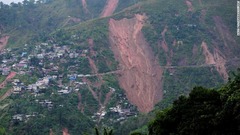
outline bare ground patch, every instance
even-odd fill
[[[82,0],[82,5],[85,13],[90,13],[87,7],[87,5],[86,0]]]
[[[142,15],[136,14],[134,18],[130,19],[126,19],[118,20],[110,19],[109,24],[109,37],[112,49],[114,53],[115,57],[120,63],[120,67],[123,71],[119,77],[120,86],[125,90],[127,97],[131,103],[137,106],[139,111],[147,113],[153,109],[154,105],[162,99],[162,75],[163,71],[160,67],[158,62],[154,56],[152,51],[150,47],[146,41],[141,30],[145,22],[146,16]]]
[[[11,37],[9,36],[4,36],[0,38],[0,50],[4,49],[8,42],[8,39]]]
[[[193,10],[193,6],[191,1],[187,0],[185,0],[185,2],[188,8],[188,12],[192,12]]]
[[[100,16],[103,17],[111,16],[115,10],[118,4],[119,0],[107,0],[107,2]]]
[[[229,77],[227,71],[226,66],[225,68],[226,61],[225,57],[219,49],[215,48],[214,49],[213,53],[210,52],[206,43],[204,42],[203,41],[201,46],[203,50],[203,53],[205,57],[205,63],[211,65],[209,64],[215,65],[216,69],[223,78],[226,81],[228,78]]]

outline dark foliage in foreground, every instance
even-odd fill
[[[150,135],[157,135],[180,134],[185,134],[183,135],[192,134],[198,135],[207,134],[225,134],[223,135],[229,134],[234,135],[240,133],[240,70],[238,70],[238,73],[234,75],[233,79],[229,79],[229,82],[218,90],[211,89],[207,89],[202,87],[195,87],[189,95],[189,97],[182,96],[174,102],[172,107],[158,113],[154,121],[151,122],[148,127]]]

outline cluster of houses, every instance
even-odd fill
[[[37,45],[35,48],[34,53],[32,55],[28,55],[31,57],[35,56],[36,57],[39,59],[44,59],[46,58],[51,60],[51,59],[67,57],[70,58],[70,59],[79,57],[84,56],[88,53],[88,49],[83,50],[71,49],[67,46],[59,46],[56,44],[51,45],[51,46],[47,43],[41,43],[41,45]]]
[[[113,118],[115,118],[110,120],[113,122],[122,122],[127,119],[127,118],[131,116],[135,116],[137,115],[137,111],[135,107],[128,103],[126,97],[125,97],[121,94],[117,94],[118,98],[120,99],[118,103],[119,104],[114,107],[111,107],[107,109],[104,107],[103,107],[91,117],[93,121],[103,120],[106,116],[109,117],[109,116]],[[117,90],[113,89],[115,88],[109,87],[111,91],[115,92]]]
[[[28,86],[25,86],[16,80],[14,82],[13,88],[15,94],[21,93],[22,89],[32,90],[36,93],[42,89],[46,89],[49,84],[49,79],[59,79],[64,80],[64,73],[59,74],[60,70],[64,70],[60,68],[64,68],[69,69],[66,66],[62,67],[58,67],[61,66],[61,62],[64,63],[63,59],[67,59],[65,60],[81,57],[86,57],[88,51],[87,49],[83,50],[71,49],[67,46],[60,46],[56,44],[50,45],[47,43],[41,43],[34,46],[35,47],[31,50],[28,49],[28,45],[26,43],[25,47],[18,50],[5,49],[0,52],[0,74],[4,76],[9,75],[11,71],[14,71],[21,75],[27,75],[31,76],[37,72],[43,75],[43,78],[39,78],[37,82],[33,84],[29,84]],[[91,76],[88,74],[81,73],[73,75],[68,73],[67,78],[70,81],[76,81],[75,85],[82,85],[86,84],[85,82],[77,81],[77,77],[86,77]],[[65,94],[70,92],[68,91],[63,91],[65,90],[59,92]],[[74,67],[74,65],[69,65],[69,67]],[[35,61],[31,59],[35,58]]]
[[[0,56],[2,59],[0,62],[0,73],[5,76],[9,75],[11,71],[15,71],[18,75],[25,75],[30,77],[36,73],[40,74],[41,77],[37,78],[35,82],[32,82],[28,84],[22,82],[26,82],[25,80],[15,79],[12,82],[13,94],[21,94],[25,92],[30,92],[36,97],[43,94],[46,90],[54,85],[56,89],[55,93],[59,95],[66,95],[71,93],[75,91],[79,91],[81,87],[88,84],[81,79],[84,77],[90,77],[95,76],[88,73],[84,73],[78,72],[70,73],[68,69],[73,68],[79,66],[77,65],[64,64],[68,66],[61,66],[67,61],[71,59],[74,60],[80,57],[87,57],[88,53],[89,53],[88,49],[79,50],[75,49],[71,49],[67,46],[59,46],[55,44],[51,45],[47,43],[43,43],[34,46],[33,50],[28,50],[27,47],[29,45],[25,45],[26,48],[23,48],[23,50],[13,51],[10,49],[5,49],[0,52]],[[107,109],[103,108],[102,111],[96,113],[92,116],[93,120],[97,118],[103,119],[109,112],[117,116],[117,121],[122,121],[131,116],[136,115],[136,111],[133,109],[126,109],[120,105]],[[37,100],[35,101],[43,107],[51,110],[54,106],[53,102],[49,98],[44,100]],[[35,114],[31,115],[17,114],[12,117],[13,120],[21,121],[25,121],[32,117],[36,116]],[[118,104],[124,104],[126,98],[122,98]],[[115,91],[115,89],[110,87],[111,91]],[[51,81],[56,82],[51,84]]]
[[[0,67],[0,69],[1,75],[6,76],[9,74],[10,74],[11,68],[11,64],[17,60],[15,59],[9,59],[9,54],[11,53],[11,49],[4,49],[4,50],[0,52],[1,59],[0,64],[1,62]]]
[[[37,116],[39,114],[35,112],[32,114],[16,114],[12,116],[12,120],[18,122],[26,122],[30,119]]]
[[[40,100],[42,101],[36,100],[34,100],[42,106],[43,107],[47,107],[45,108],[52,109],[53,107],[53,102],[50,100],[46,100],[48,99],[44,100]]]
[[[78,49],[71,49],[67,46],[60,46],[56,44],[50,45],[47,43],[42,43],[40,44],[35,46],[33,50],[29,50],[27,45],[26,43],[25,48],[20,49],[17,51],[13,51],[10,49],[5,49],[0,52],[1,59],[0,60],[0,71],[2,75],[7,76],[10,72],[12,70],[16,71],[20,74],[31,74],[31,71],[36,68],[36,64],[41,66],[42,73],[47,74],[50,72],[58,72],[59,68],[59,63],[55,63],[59,61],[64,63],[65,62],[61,61],[63,58],[68,59],[73,59],[81,57],[85,57],[88,53],[88,49],[76,50]],[[34,58],[38,59],[37,63],[33,63],[35,64],[34,66],[31,60],[33,58]]]
[[[13,93],[16,94],[20,94],[25,88],[24,82],[23,84],[19,79],[14,79],[12,83],[13,85]]]

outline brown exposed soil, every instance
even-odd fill
[[[16,76],[16,72],[11,72],[6,78],[0,85],[0,90],[6,86],[7,82],[8,82],[13,78]],[[13,90],[14,89],[9,89],[5,94],[0,97],[0,101],[1,101],[8,97],[12,94]]]
[[[84,112],[84,107],[82,103],[82,97],[81,93],[78,93],[78,110],[80,110],[83,114]]]
[[[95,64],[94,60],[88,56],[89,63],[93,73],[95,74],[98,73],[98,69],[96,65]]]
[[[98,69],[95,63],[95,62],[91,57],[97,56],[96,55],[96,51],[93,50],[94,43],[92,39],[89,39],[88,42],[90,50],[90,56],[87,56],[87,57],[89,61],[90,66],[93,73],[94,75],[95,73],[95,77],[96,75],[99,81],[93,83],[91,82],[89,80],[89,84],[91,83],[91,85],[93,85],[95,87],[100,88],[101,86],[104,82],[102,78],[102,77],[103,76],[98,73]]]
[[[64,128],[62,129],[63,135],[71,135],[68,133],[68,129],[66,128]]]
[[[97,74],[98,73],[98,69],[94,61],[91,57],[95,56],[96,54],[96,53],[93,49],[94,44],[93,39],[88,39],[88,42],[90,50],[90,56],[88,56],[89,63],[93,73]]]
[[[16,72],[11,72],[7,77],[6,79],[9,80],[16,76]]]
[[[96,101],[98,101],[99,105],[101,106],[102,105],[100,101],[100,99],[97,94],[91,87],[91,85],[90,87],[91,83],[87,78],[83,78],[83,82],[86,82],[89,90]]]
[[[87,5],[86,0],[82,0],[82,5],[85,13],[90,13],[87,7]]]
[[[53,131],[52,130],[51,128],[50,131],[49,135],[54,135]]]
[[[8,42],[8,40],[10,36],[4,36],[0,38],[0,50],[4,49]]]
[[[165,34],[167,31],[167,27],[165,27],[163,31],[161,33],[163,39],[162,43],[162,47],[166,53],[167,51],[168,53],[168,49],[169,51],[165,38]]]
[[[169,49],[165,41],[162,41],[161,44],[164,51],[164,52],[168,52],[169,50]]]
[[[13,92],[13,89],[9,89],[4,95],[0,97],[0,101],[4,100],[5,99],[10,96]]]
[[[201,46],[203,50],[203,53],[205,57],[205,63],[208,64],[216,64],[213,54],[209,51],[207,44],[204,42],[203,41]]]
[[[216,62],[216,66],[215,64],[217,70],[221,76],[222,76],[225,81],[227,81],[228,77],[229,77],[227,71],[226,66],[225,68],[226,61],[224,55],[220,52],[221,51],[215,48],[214,51],[214,57]]]
[[[98,103],[100,107],[98,111],[98,112],[102,112],[105,108],[105,107],[109,101],[111,96],[113,93],[112,89],[108,94],[107,92],[106,97],[104,103],[101,102],[102,92],[100,91],[94,91],[92,87],[99,89],[100,89],[104,82],[102,75],[111,74],[111,73],[115,73],[118,71],[114,71],[105,73],[98,73],[98,69],[96,65],[94,60],[90,57],[96,56],[97,51],[96,53],[93,49],[94,45],[94,43],[93,39],[89,39],[88,41],[90,52],[90,56],[87,56],[88,60],[89,60],[90,66],[92,70],[93,75],[89,75],[93,77],[93,76],[97,77],[98,81],[94,82],[92,82],[86,78],[82,78],[83,82],[86,82],[89,90],[94,98]],[[83,105],[79,102],[81,101],[81,96],[79,92],[78,97],[79,100],[78,109],[82,109],[81,106]],[[99,120],[100,122],[100,119]]]
[[[93,39],[88,39],[88,42],[90,50],[90,56],[96,56],[97,52],[95,50],[94,52],[93,46],[94,48],[94,43]]]
[[[0,89],[4,88],[8,81],[9,81],[13,78],[15,77],[16,73],[17,72],[11,72],[7,77],[0,85]]]
[[[167,32],[167,27],[166,25],[164,29],[161,33],[163,40],[162,42],[161,40],[161,45],[165,53],[168,54],[169,50],[165,37],[165,33]],[[167,65],[168,66],[172,65],[171,57],[173,56],[173,52],[171,49],[170,53],[170,57],[169,55],[166,55],[167,59],[166,57]]]
[[[219,49],[215,48],[214,49],[213,55],[209,50],[207,44],[204,42],[203,41],[201,46],[203,50],[203,53],[205,57],[205,62],[206,64],[210,64],[215,65],[216,69],[223,78],[225,80],[229,79],[228,78],[228,75],[227,70],[225,66],[226,62],[225,57],[221,52]]]
[[[102,95],[102,92],[100,91],[94,91],[92,87],[90,86],[94,86],[87,78],[83,78],[83,82],[86,82],[87,84],[87,86],[92,95],[97,102],[98,102],[99,106],[98,113],[102,113],[105,109],[107,104],[108,104],[111,97],[114,92],[111,88],[110,91],[106,94],[104,102],[103,103],[101,99]],[[78,107],[78,109],[82,108],[81,107],[79,107],[83,105],[79,102]],[[81,95],[78,95],[78,99],[81,100]],[[98,122],[102,121],[101,120],[101,119],[99,116]],[[102,85],[101,83],[100,87]],[[82,112],[84,111],[83,109]]]
[[[232,36],[228,28],[224,23],[221,17],[217,16],[216,16],[214,17],[213,17],[217,30],[221,37],[223,41],[226,48],[228,48],[232,45],[236,45],[236,42]]]
[[[105,107],[109,101],[111,97],[114,92],[112,89],[106,94],[106,97],[103,104]]]
[[[107,17],[112,15],[116,8],[118,4],[119,0],[107,0],[107,2],[101,14],[101,17]]]
[[[63,26],[65,26],[71,24],[77,23],[81,22],[81,19],[73,17],[68,17],[64,23],[63,22]]]
[[[206,9],[202,9],[201,12],[200,21],[203,23],[205,23],[206,13],[207,15],[207,10]]]
[[[159,65],[159,64],[154,56],[152,51],[150,47],[146,41],[141,31],[145,21],[146,17],[145,15],[141,15],[137,14],[134,18],[130,19],[126,19],[118,20],[110,19],[109,24],[109,38],[111,45],[112,51],[114,52],[115,58],[119,61],[121,69],[123,69],[121,74],[118,79],[119,79],[120,85],[126,92],[127,97],[131,103],[137,106],[139,111],[146,113],[152,110],[155,104],[162,99],[162,74],[163,72]]]
[[[188,12],[192,12],[193,10],[193,6],[191,2],[189,0],[185,0],[185,2],[188,8]]]
[[[178,45],[177,44],[176,38],[175,40],[174,38],[173,45],[174,46]]]

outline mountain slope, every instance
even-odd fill
[[[174,102],[172,107],[158,113],[155,120],[150,123],[148,127],[149,127],[149,135],[174,134],[179,134],[177,133],[186,134],[192,133],[197,134],[236,134],[240,133],[239,128],[240,125],[239,114],[235,112],[240,109],[239,106],[239,71],[234,77],[234,78],[225,85],[218,90],[207,89],[202,87],[197,87],[192,90],[188,97],[181,96],[179,99]]]
[[[165,108],[181,95],[187,95],[194,86],[201,85],[208,87],[216,87],[225,82],[229,76],[228,72],[235,69],[239,64],[239,38],[235,35],[236,14],[235,1],[220,0],[216,3],[212,0],[167,0],[143,0],[139,1],[131,0],[71,0],[67,1],[59,0],[53,0],[46,3],[34,4],[30,2],[23,5],[12,5],[1,9],[0,16],[2,46],[6,45],[13,50],[7,50],[1,55],[1,59],[10,61],[7,65],[20,74],[15,77],[20,79],[27,86],[38,82],[49,77],[54,77],[46,88],[42,90],[39,95],[32,91],[25,91],[19,94],[14,94],[4,101],[1,106],[8,105],[1,112],[4,123],[0,124],[12,133],[24,134],[34,122],[38,121],[39,125],[34,125],[31,133],[38,131],[42,125],[46,125],[43,131],[44,135],[50,131],[58,133],[68,130],[69,134],[75,134],[87,132],[95,125],[101,126],[106,125],[116,127],[115,134],[127,134],[133,129],[145,124],[151,117],[151,111],[155,108]],[[38,112],[37,119],[33,118],[26,123],[15,121],[13,125],[9,125],[14,115],[21,114],[32,114]],[[18,66],[26,63],[29,67],[24,69],[11,67],[13,63]],[[62,96],[59,92],[69,92],[63,90],[70,90],[69,94]],[[54,104],[52,108],[48,108],[49,99]],[[130,124],[136,121],[139,124]],[[26,102],[23,97],[28,97]],[[11,104],[6,103],[9,99]],[[52,124],[47,125],[50,120]],[[149,116],[145,114],[150,112]]]
[[[95,0],[82,1],[78,0],[67,0],[69,1],[61,0],[49,0],[47,3],[41,2],[34,3],[34,1],[27,1],[22,4],[20,3],[13,3],[9,6],[1,2],[1,9],[0,14],[1,19],[0,24],[1,24],[0,31],[1,29],[1,34],[6,35],[11,35],[9,44],[16,47],[16,43],[20,44],[24,44],[24,42],[31,40],[37,40],[41,41],[46,39],[48,34],[58,29],[67,26],[80,23],[90,19],[93,19],[101,16],[101,12],[106,12],[105,11],[111,10],[107,15],[106,13],[105,17],[113,14],[115,9],[121,10],[127,7],[132,4],[134,0],[124,1],[115,4],[114,8],[112,10],[111,6],[107,6],[108,4],[106,0],[95,1]],[[26,34],[25,36],[21,35],[20,31]],[[121,3],[126,2],[123,4]]]
[[[162,70],[153,55],[153,53],[147,42],[145,41],[141,30],[144,24],[145,16],[137,14],[133,19],[126,19],[118,20],[110,19],[109,24],[109,29],[110,33],[109,36],[112,50],[115,55],[115,57],[119,62],[121,66],[122,72],[121,77],[119,77],[119,81],[120,85],[126,92],[128,98],[130,102],[138,106],[139,111],[144,112],[148,112],[152,110],[155,104],[161,100],[162,96]]]

